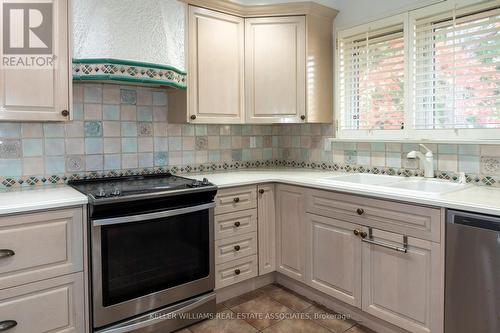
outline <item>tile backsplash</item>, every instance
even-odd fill
[[[67,123],[0,123],[0,178],[4,187],[19,183],[31,185],[48,182],[58,182],[69,177],[86,175],[90,173],[100,175],[127,170],[131,172],[161,168],[193,169],[201,165],[203,169],[224,169],[236,166],[277,165],[320,167],[331,169],[375,171],[402,170],[418,173],[418,161],[405,158],[408,152],[419,148],[417,144],[395,143],[333,143],[331,151],[324,148],[330,145],[325,140],[333,135],[333,126],[328,124],[226,125],[208,125],[168,124],[167,119],[167,95],[165,90],[145,87],[121,86],[112,84],[78,83],[73,86],[74,120]],[[475,178],[493,177],[498,179],[500,175],[500,146],[472,145],[428,144],[435,154],[435,169],[448,174],[465,172]]]

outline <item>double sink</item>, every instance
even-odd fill
[[[447,193],[464,189],[470,186],[469,184],[454,183],[449,181],[416,177],[407,177],[369,174],[359,173],[343,175],[320,179],[317,182],[328,184],[336,184],[340,183],[345,184],[349,184],[366,187],[375,188],[382,191],[392,191],[404,194],[414,195],[437,196]]]

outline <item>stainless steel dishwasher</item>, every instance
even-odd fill
[[[445,333],[500,333],[500,217],[449,210],[447,214],[446,237],[446,259],[445,312]]]

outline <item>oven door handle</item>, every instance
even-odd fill
[[[175,216],[181,215],[194,212],[214,208],[216,203],[210,203],[182,208],[177,209],[158,212],[127,216],[113,218],[99,219],[92,220],[92,226],[101,226],[137,222]]]

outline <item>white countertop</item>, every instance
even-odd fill
[[[201,179],[205,177],[220,188],[275,182],[280,183],[368,196],[384,199],[401,201],[431,206],[462,210],[494,215],[500,215],[500,188],[472,185],[464,189],[439,195],[431,196],[424,193],[409,193],[395,189],[391,189],[373,185],[362,185],[336,181],[325,183],[323,179],[345,174],[338,172],[302,169],[266,169],[264,170],[241,170],[211,173],[191,174],[185,176],[191,178]],[[33,189],[14,190],[0,192],[0,215],[66,207],[87,204],[86,196],[68,186],[53,186],[41,187]]]
[[[35,188],[8,190],[0,192],[0,215],[2,215],[32,211],[83,205],[87,203],[87,197],[81,193],[70,187],[65,185],[58,186],[42,186]]]
[[[297,169],[269,169],[265,170],[246,170],[196,174],[187,177],[201,179],[205,177],[220,188],[247,185],[270,182],[275,182],[321,189],[375,197],[379,198],[453,209],[462,210],[494,215],[500,215],[500,189],[488,186],[471,185],[464,189],[456,191],[433,196],[423,193],[414,193],[408,194],[407,192],[374,185],[364,185],[335,181],[327,183],[322,182],[323,179],[345,174],[339,172]]]

